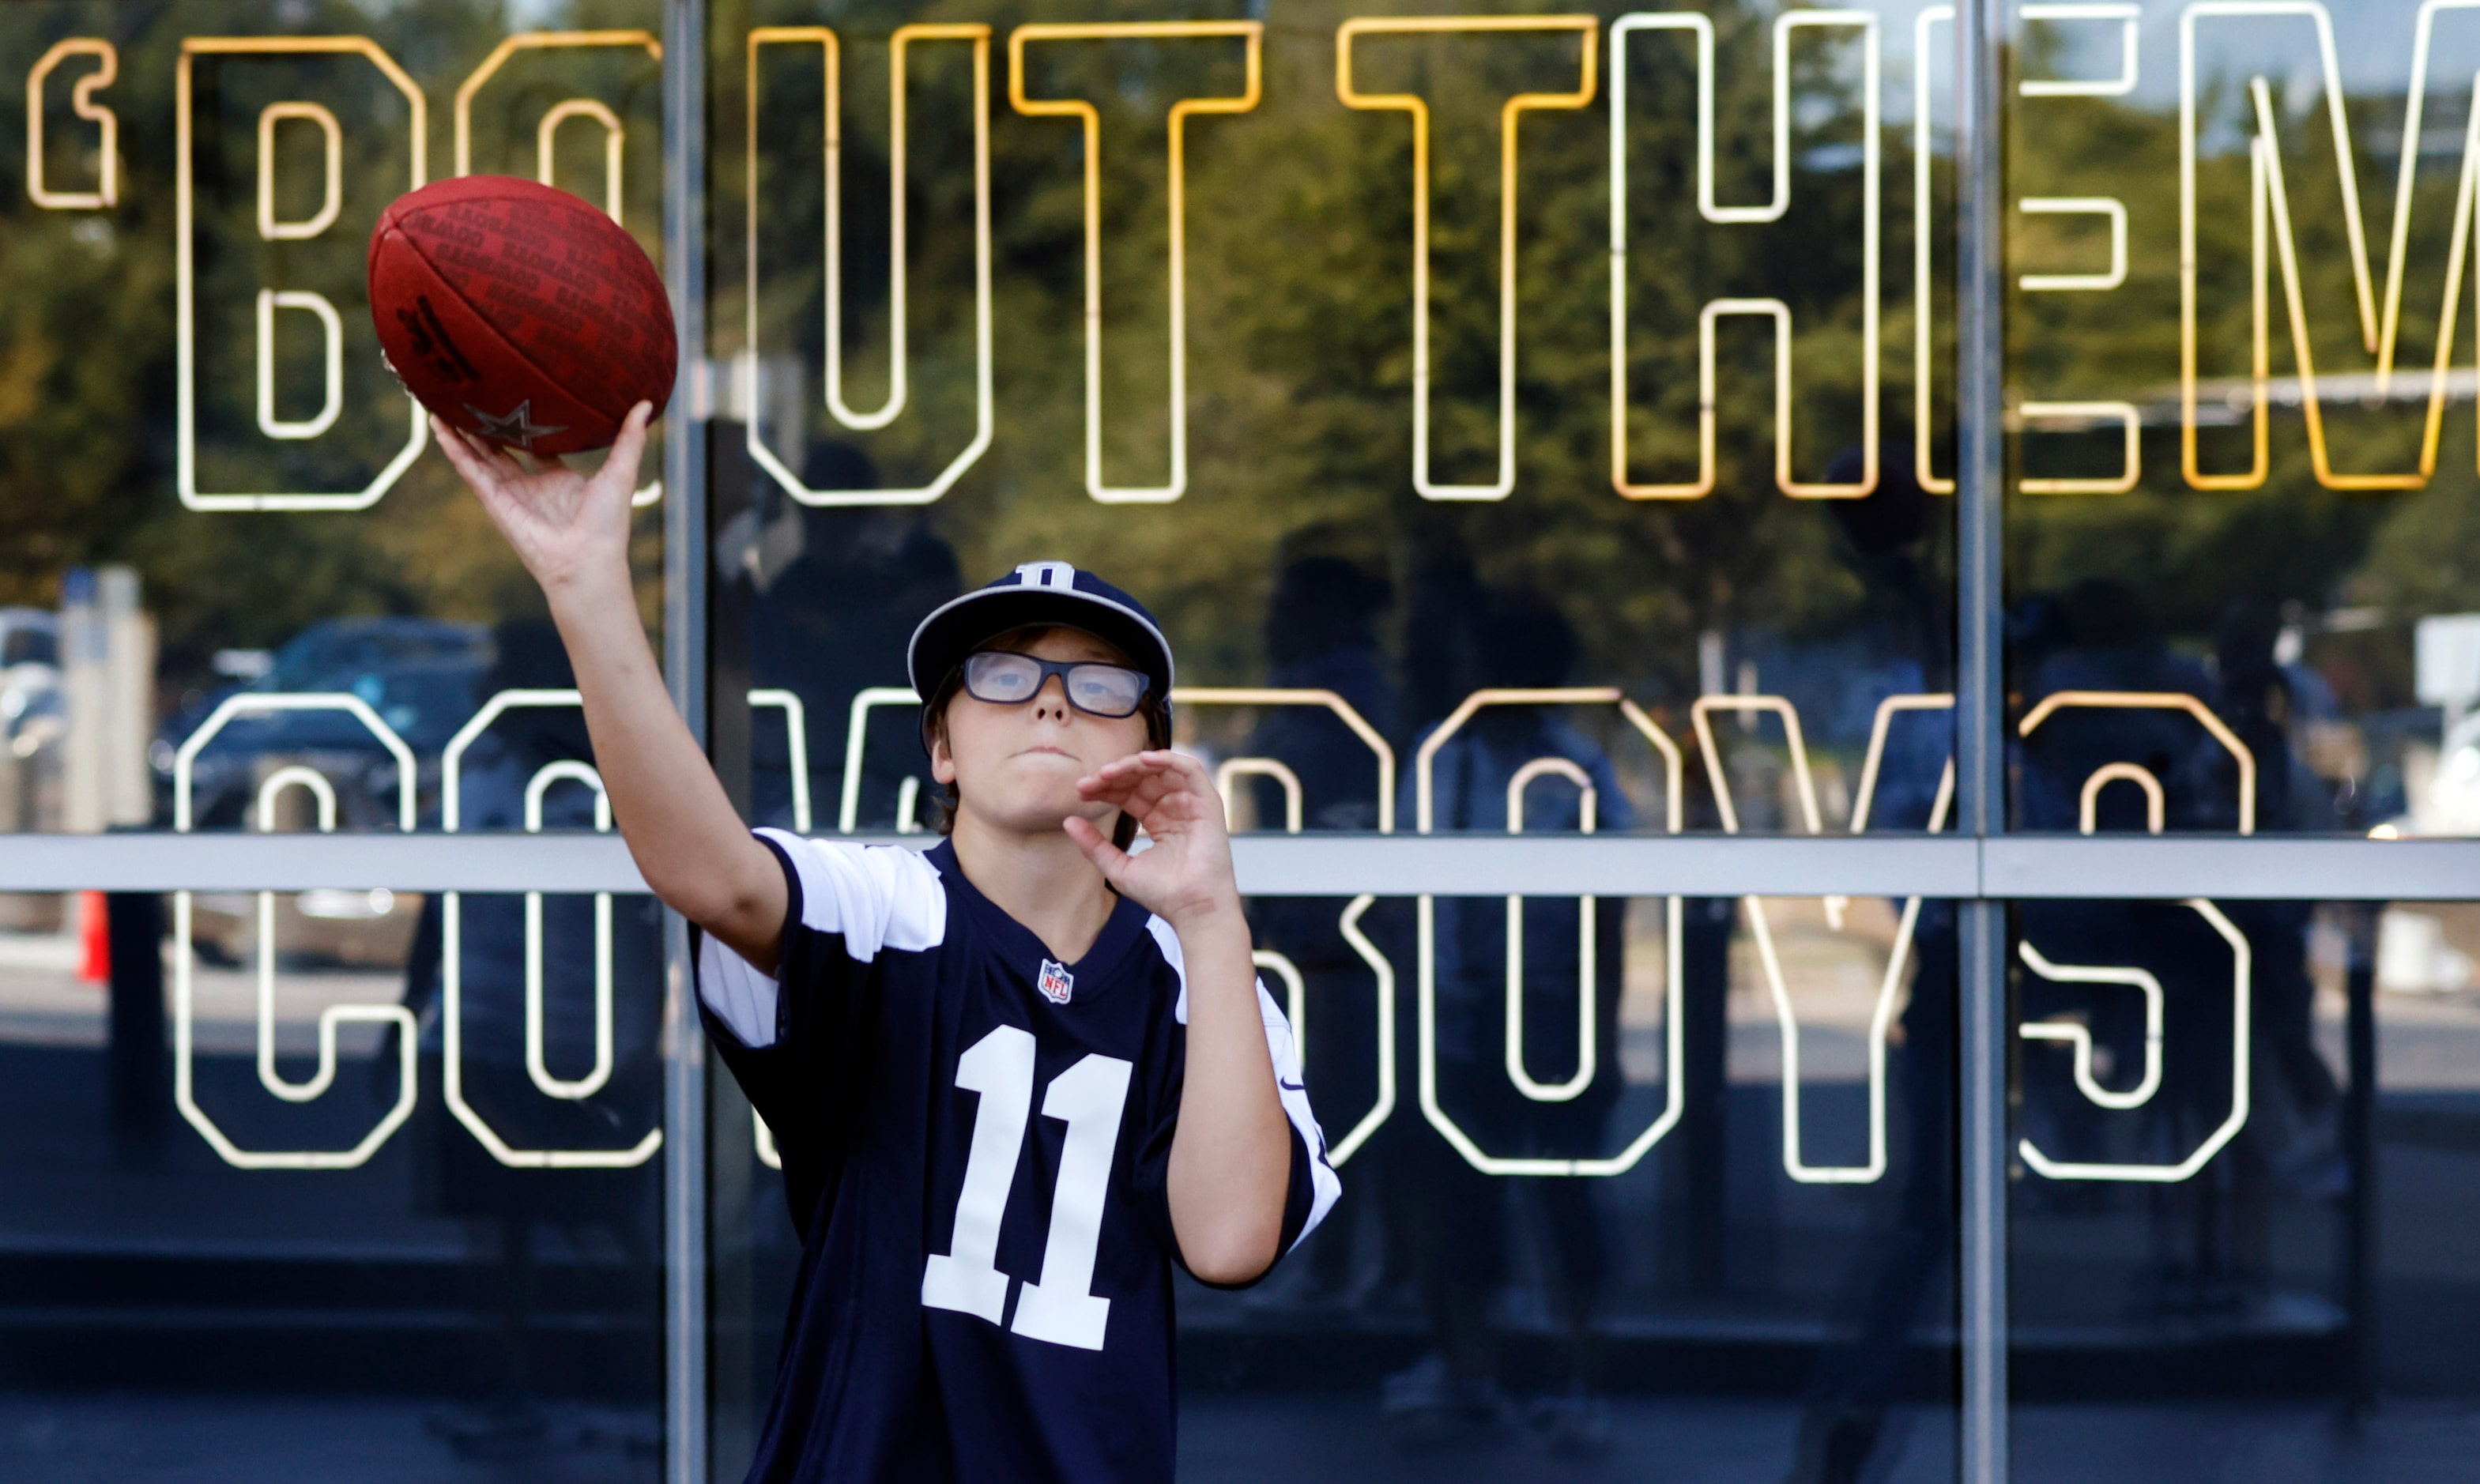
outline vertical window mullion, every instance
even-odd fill
[[[707,7],[704,0],[665,0],[663,14],[663,268],[682,352],[672,412],[663,439],[664,543],[663,660],[672,700],[702,744],[707,737],[707,552],[705,462],[705,208]],[[710,1472],[707,1444],[708,1202],[705,1041],[696,1025],[687,925],[675,914],[665,914],[665,1127],[664,1189],[665,1319],[665,1470],[666,1484],[703,1484]]]
[[[2002,127],[2004,10],[1994,0],[1959,0],[1954,30],[1958,299],[1957,435],[1957,743],[1960,826],[1965,833],[1983,839],[2003,832],[2005,823],[2002,618],[2003,405]],[[2008,1036],[2004,903],[1984,899],[1959,904],[1962,989],[1959,1036],[1960,1280],[1962,1360],[1961,1476],[1965,1484],[2003,1484],[2008,1477],[2006,1300],[2006,1056]]]

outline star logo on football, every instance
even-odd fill
[[[533,424],[530,420],[530,397],[504,415],[494,417],[470,403],[464,404],[477,421],[476,430],[480,436],[531,449],[533,439],[554,435],[566,430],[565,426]]]
[[[1041,964],[1037,982],[1040,992],[1049,1001],[1059,1006],[1070,1003],[1072,991],[1072,976],[1066,967],[1046,958]]]

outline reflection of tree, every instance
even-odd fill
[[[2204,636],[2235,599],[2384,604],[2396,621],[2480,601],[2464,553],[2473,517],[2473,453],[2467,400],[2449,406],[2435,479],[2415,494],[2343,494],[2317,487],[2298,407],[2277,405],[2271,426],[2271,473],[2259,491],[2195,492],[2182,479],[2176,416],[2145,428],[2143,483],[2126,497],[2020,499],[2009,513],[2009,582],[2014,591],[2056,591],[2103,576],[2144,591],[2166,633]],[[2180,364],[2178,119],[2175,97],[2151,105],[2099,97],[2026,101],[2012,115],[2010,197],[2115,195],[2129,205],[2129,279],[2115,292],[2017,294],[2009,296],[2010,395],[2032,400],[2111,397],[2175,410]],[[2196,230],[2199,269],[2199,375],[2209,383],[2245,383],[2252,315],[2248,143],[2257,131],[2245,75],[2215,73],[2210,27],[2200,32]],[[2282,162],[2318,377],[2368,371],[2374,362],[2362,339],[2332,134],[2312,68],[2298,87],[2274,86]],[[2422,161],[2414,193],[2396,366],[2397,389],[2421,398],[2376,411],[2329,398],[2323,413],[2338,472],[2400,471],[2416,468],[2460,160],[2460,149]],[[2350,100],[2356,169],[2381,305],[2403,102],[2400,96]],[[2013,271],[2074,271],[2107,250],[2087,218],[2009,215]],[[2115,438],[2035,438],[2027,451],[2037,474],[2116,473]],[[2398,631],[2365,647],[2366,690],[2348,699],[2360,705],[2409,704],[2408,646]],[[2207,471],[2243,471],[2251,458],[2245,421],[2200,433],[2200,462]],[[2278,252],[2272,260],[2268,330],[2276,380],[2296,375]],[[2409,49],[2409,25],[2374,43]],[[2312,43],[2302,22],[2299,57],[2313,63]],[[2224,397],[2215,385],[2201,399],[2210,413]]]
[[[1752,623],[1817,632],[1850,618],[1867,585],[1836,554],[1826,514],[1771,489],[1771,340],[1760,324],[1730,320],[1722,340],[1720,488],[1701,502],[1639,504],[1617,499],[1607,477],[1607,100],[1578,114],[1531,115],[1523,124],[1518,491],[1502,505],[1426,507],[1409,490],[1409,137],[1404,116],[1349,112],[1332,93],[1333,29],[1345,8],[1304,6],[1274,18],[1263,104],[1253,115],[1198,119],[1189,133],[1191,493],[1171,510],[1104,509],[1082,497],[1081,202],[1075,130],[1006,108],[1003,43],[993,50],[998,442],[932,516],[975,576],[1043,549],[1100,566],[1160,603],[1201,679],[1246,677],[1258,667],[1256,606],[1282,531],[1341,520],[1399,552],[1416,521],[1451,524],[1489,579],[1572,595],[1589,670],[1692,688],[1695,631]],[[120,557],[141,562],[176,674],[219,646],[276,642],[315,616],[385,610],[489,618],[536,601],[436,459],[425,459],[376,509],[357,515],[199,516],[178,507],[171,487],[171,70],[182,34],[234,28],[218,13],[96,6],[10,7],[0,25],[8,81],[56,35],[111,35],[120,46],[125,203],[109,219],[33,211],[9,192],[0,273],[45,288],[0,306],[0,596],[45,601],[62,564]],[[1791,214],[1774,225],[1710,226],[1695,215],[1692,49],[1647,36],[1632,46],[1631,440],[1640,475],[1694,466],[1696,310],[1721,294],[1782,296],[1797,317],[1797,468],[1809,478],[1858,437],[1857,41],[1807,33],[1795,48],[1800,87]],[[1436,469],[1452,481],[1487,466],[1496,443],[1498,106],[1511,93],[1573,83],[1573,38],[1460,37],[1373,40],[1362,64],[1372,87],[1417,90],[1433,103]],[[1106,458],[1130,477],[1158,469],[1165,449],[1165,115],[1172,99],[1231,90],[1236,44],[1067,43],[1036,51],[1034,92],[1094,99],[1103,115]],[[892,482],[943,464],[971,426],[969,133],[959,126],[969,48],[922,46],[912,68],[912,408],[865,443]],[[815,404],[823,303],[816,54],[787,47],[765,75],[763,351],[808,369],[797,406]],[[882,4],[841,13],[849,396],[871,405],[886,370],[887,32],[921,12]],[[221,306],[277,269],[313,274],[356,325],[355,254],[261,251],[251,225],[249,120],[290,73],[220,64],[211,190],[201,188],[202,292]],[[315,7],[298,30],[372,34],[430,94],[433,174],[447,169],[453,88],[502,34],[496,7],[424,0],[381,16]],[[718,9],[710,59],[715,352],[739,348],[741,32],[749,24],[812,19],[772,1]],[[1720,199],[1762,199],[1771,168],[1767,22],[1729,6],[1718,11]],[[651,158],[653,99],[615,82],[608,56],[535,56],[496,83],[478,117],[482,167],[511,167],[494,141],[558,79],[626,105],[633,162]],[[1909,184],[1899,127],[1890,130],[1884,182],[1887,408],[1907,406]],[[403,158],[381,95],[346,94],[346,231],[375,212]],[[402,433],[354,383],[344,433],[315,448],[230,439],[271,473],[371,467]],[[247,420],[246,388],[208,387],[209,416]],[[648,25],[646,8],[609,5],[576,23]],[[785,448],[838,432],[820,409]],[[1027,13],[987,13],[999,38]]]
[[[1201,678],[1253,670],[1254,625],[1227,621],[1235,593],[1255,596],[1282,530],[1342,519],[1396,549],[1420,518],[1452,523],[1490,576],[1595,597],[1576,617],[1596,668],[1685,683],[1692,631],[1751,622],[1814,632],[1854,618],[1867,583],[1838,560],[1820,514],[1770,490],[1770,349],[1754,324],[1725,329],[1720,488],[1705,501],[1639,506],[1611,493],[1606,471],[1606,99],[1578,115],[1531,115],[1523,128],[1518,493],[1504,504],[1424,510],[1409,490],[1409,141],[1404,118],[1345,111],[1330,90],[1334,7],[1278,16],[1261,108],[1192,129],[1189,225],[1192,494],[1173,511],[1106,510],[1081,499],[1080,203],[1072,129],[995,110],[1000,442],[936,514],[976,574],[1032,547],[1071,549],[1162,600]],[[315,615],[404,610],[475,618],[531,603],[522,579],[432,460],[364,516],[197,517],[170,499],[171,66],[193,13],[90,6],[10,7],[0,20],[12,109],[25,59],[64,34],[110,36],[121,49],[122,204],[109,214],[35,212],[11,181],[0,276],[43,290],[0,298],[0,600],[46,601],[65,564],[139,560],[176,672],[217,646],[278,641]],[[1695,310],[1719,294],[1782,295],[1797,317],[1798,463],[1809,473],[1855,438],[1859,265],[1853,41],[1803,39],[1792,211],[1778,225],[1712,227],[1695,217],[1690,49],[1648,35],[1632,44],[1631,443],[1640,472],[1680,470],[1693,458]],[[2470,435],[2451,417],[2432,487],[2411,496],[2341,497],[2314,486],[2298,415],[2278,412],[2265,487],[2206,496],[2179,479],[2175,427],[2148,428],[2145,482],[2131,496],[2019,500],[2009,548],[2018,590],[2052,590],[2102,572],[2148,590],[2169,629],[2201,633],[2233,597],[2380,603],[2400,614],[2480,604],[2463,551],[2473,510]],[[2015,109],[2012,195],[2123,194],[2130,202],[2130,280],[2114,293],[2013,295],[2010,381],[2023,397],[2166,399],[2178,372],[2177,120],[2170,106],[2080,97]],[[1497,106],[1569,76],[1572,39],[1472,37],[1372,43],[1370,82],[1433,100],[1436,452],[1442,478],[1472,477],[1495,447]],[[1151,469],[1164,448],[1164,114],[1172,98],[1227,90],[1237,48],[1201,42],[1062,45],[1037,55],[1037,91],[1094,98],[1103,112],[1107,455],[1116,469]],[[959,113],[967,48],[928,46],[916,58],[912,195],[914,410],[870,441],[891,477],[949,453],[970,416],[969,173]],[[221,304],[271,272],[357,305],[354,254],[261,251],[250,229],[248,119],[290,73],[225,64],[202,89],[201,213],[201,295]],[[846,295],[856,382],[885,374],[886,31],[915,12],[887,5],[844,22]],[[769,87],[766,324],[809,367],[820,353],[816,65],[788,59]],[[2249,312],[2245,79],[2206,74],[2198,195],[2203,373],[2243,373]],[[2327,375],[2364,368],[2324,110],[2277,89],[2284,163],[2315,347]],[[452,87],[502,33],[491,8],[428,0],[373,22],[358,10],[305,17],[300,30],[366,31],[416,70],[433,101],[433,165],[445,168]],[[1718,23],[1720,199],[1758,199],[1770,166],[1765,23],[1724,8]],[[2415,198],[2399,368],[2424,385],[2454,187],[2452,155],[2423,163]],[[1908,411],[1908,130],[1887,135],[1884,345],[1889,413]],[[401,432],[358,388],[341,437],[251,454],[271,476],[372,466]],[[538,57],[481,111],[484,168],[505,123],[566,87],[613,92],[610,58]],[[2327,409],[2339,466],[2376,471],[2415,461],[2420,409]],[[347,228],[402,164],[384,97],[347,98]],[[738,337],[737,131],[719,126],[712,147],[719,346]],[[2354,103],[2362,194],[2381,272],[2399,98]],[[2096,245],[2077,217],[2012,216],[2016,268],[2052,271],[2080,264]],[[2049,437],[2028,449],[2046,473],[2113,453]],[[738,116],[737,48],[711,63],[718,120]],[[2398,700],[2408,678],[2389,641],[2364,703]],[[2207,429],[2208,467],[2243,465],[2244,429]],[[633,218],[651,229],[652,170],[633,170]],[[2276,375],[2293,370],[2280,294],[2271,324]],[[239,391],[210,375],[207,417],[230,419]],[[715,34],[783,14],[722,13]],[[653,100],[620,86],[633,123]],[[625,6],[597,22],[646,23]]]
[[[1635,505],[1611,490],[1608,467],[1608,122],[1603,100],[1580,114],[1529,115],[1522,128],[1518,490],[1503,505],[1427,506],[1410,490],[1410,142],[1404,115],[1349,112],[1332,91],[1334,29],[1349,8],[1308,5],[1276,13],[1267,38],[1264,101],[1252,115],[1196,119],[1188,129],[1189,495],[1165,511],[1100,507],[1082,497],[1081,192],[1075,130],[996,107],[993,120],[999,432],[994,450],[935,511],[973,576],[1038,550],[1070,552],[1143,591],[1174,626],[1189,674],[1213,681],[1256,674],[1256,606],[1281,533],[1323,521],[1349,524],[1408,559],[1415,525],[1444,521],[1483,558],[1486,576],[1574,595],[1592,673],[1646,676],[1692,691],[1695,630],[1749,621],[1823,627],[1847,613],[1862,588],[1835,559],[1826,516],[1772,490],[1770,332],[1744,320],[1725,330],[1720,492],[1687,505]],[[1857,143],[1857,43],[1808,35],[1795,47],[1802,105],[1791,215],[1779,225],[1709,227],[1695,216],[1692,49],[1639,38],[1632,124],[1634,444],[1640,470],[1694,468],[1696,315],[1705,299],[1733,294],[1784,296],[1797,317],[1798,465],[1808,478],[1858,435],[1859,245]],[[1420,91],[1433,105],[1434,360],[1437,477],[1479,478],[1496,454],[1498,108],[1513,92],[1574,86],[1573,38],[1387,38],[1363,43],[1364,87]],[[1236,42],[1060,44],[1034,53],[1032,92],[1093,99],[1103,119],[1104,454],[1115,480],[1159,477],[1166,450],[1166,114],[1172,99],[1233,90],[1239,75]],[[912,79],[913,379],[918,406],[870,444],[892,484],[937,470],[969,430],[969,191],[954,107],[965,49],[918,54]],[[816,72],[814,54],[763,74],[768,172],[762,183],[766,350],[818,360]],[[843,26],[847,360],[863,405],[884,385],[886,31],[914,13],[885,5]],[[1718,10],[1723,200],[1761,199],[1770,176],[1769,37],[1762,18]],[[1886,304],[1906,302],[1909,176],[1895,130],[1886,160]],[[737,172],[716,169],[719,301],[738,305]],[[1888,406],[1901,408],[1908,319],[1887,316]],[[737,67],[716,69],[717,117],[739,117]],[[999,38],[1032,12],[984,12]]]
[[[213,649],[278,644],[315,618],[388,612],[484,619],[539,603],[530,583],[441,461],[424,458],[375,508],[359,514],[196,514],[181,507],[173,488],[173,72],[184,35],[271,33],[368,35],[413,72],[429,96],[431,177],[449,174],[453,88],[504,34],[498,6],[428,0],[377,15],[342,3],[312,5],[281,24],[218,10],[94,4],[10,6],[0,13],[0,96],[17,117],[26,65],[60,36],[107,37],[120,49],[120,78],[101,96],[119,115],[121,204],[107,213],[36,211],[25,201],[14,146],[0,171],[0,602],[55,602],[61,568],[94,560],[137,562],[163,630],[165,674],[175,681],[199,677]],[[372,350],[362,286],[361,236],[407,177],[402,104],[361,58],[202,60],[197,70],[201,453],[208,488],[356,488],[404,441],[404,415]],[[250,300],[257,286],[318,289],[345,317],[347,410],[334,435],[312,443],[271,445],[252,431]],[[477,168],[532,171],[532,118],[556,96],[588,91],[619,106],[631,124],[630,225],[655,241],[659,119],[655,89],[600,55],[528,57],[495,83],[477,114]],[[343,127],[344,215],[316,243],[259,243],[255,226],[255,116],[266,101],[313,96],[335,108]],[[280,140],[279,212],[305,216],[318,170],[307,129]],[[88,147],[92,132],[59,106],[75,69],[55,75],[52,116]],[[315,358],[278,362],[282,388],[316,385]],[[90,168],[65,141],[50,152],[55,170]],[[316,337],[288,322],[289,344],[309,352]],[[647,26],[652,14],[628,14],[608,23]]]

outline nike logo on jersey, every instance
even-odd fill
[[[1041,963],[1036,985],[1045,998],[1057,1005],[1066,1005],[1071,1001],[1072,990],[1072,976],[1066,967],[1046,958]]]

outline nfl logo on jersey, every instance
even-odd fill
[[[1038,988],[1046,999],[1057,1005],[1067,1005],[1070,1001],[1072,989],[1072,975],[1062,965],[1046,959],[1042,961],[1038,978]]]

